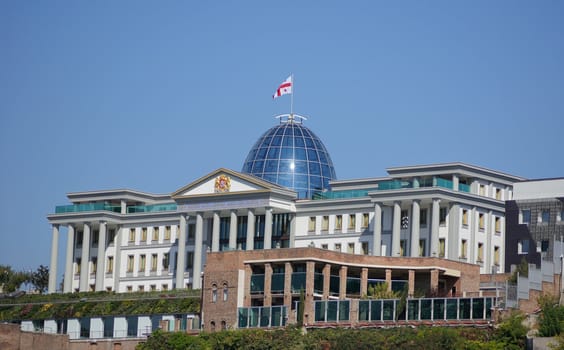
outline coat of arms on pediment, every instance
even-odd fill
[[[221,175],[216,178],[215,182],[215,186],[214,188],[216,193],[225,193],[230,191],[231,185],[231,180],[229,176],[225,175]]]

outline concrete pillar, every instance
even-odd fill
[[[291,282],[292,278],[293,268],[291,263],[287,262],[285,264],[285,271],[284,292],[284,305],[289,309],[287,310],[291,310],[292,296]]]
[[[243,306],[246,307],[250,307],[251,305],[251,286],[252,268],[249,263],[244,265],[245,273],[245,278],[244,295]]]
[[[219,245],[220,225],[220,219],[219,212],[215,211],[217,212],[213,212],[213,218],[212,239],[212,252],[218,252],[220,248]]]
[[[331,265],[329,264],[325,264],[322,272],[323,274],[323,299],[325,300],[329,299],[330,293],[330,285]]]
[[[388,290],[389,291],[393,290],[392,289],[392,270],[390,269],[386,269],[385,272],[385,279],[387,284]]]
[[[272,245],[272,208],[266,208],[265,219],[265,226],[264,245],[264,249],[271,249]]]
[[[439,225],[440,203],[440,199],[436,198],[433,198],[432,209],[432,217],[430,237],[431,241],[431,256],[435,257],[439,257]]]
[[[347,291],[346,292],[347,281],[347,277],[348,267],[346,266],[341,266],[339,273],[340,280],[339,297],[340,300],[346,299],[346,295]]]
[[[203,213],[196,213],[195,242],[194,252],[193,273],[193,279],[192,283],[193,289],[199,289],[204,287],[201,285],[201,281],[200,277],[202,272],[202,264],[203,242]]]
[[[408,272],[408,295],[409,297],[413,297],[415,288],[415,270],[411,269]]]
[[[306,283],[305,298],[304,319],[304,323],[314,323],[314,302],[313,304],[314,298],[314,282],[315,266],[315,262],[311,261],[306,261]]]
[[[395,201],[394,204],[393,218],[392,237],[392,257],[400,257],[400,241],[401,219],[401,201]]]
[[[247,227],[246,246],[246,250],[252,250],[254,249],[254,245],[255,223],[255,217],[253,209],[248,209],[247,218]]]
[[[289,246],[290,248],[294,248],[295,246],[295,239],[296,225],[296,221],[295,214],[291,214],[290,223],[290,239]]]
[[[67,243],[66,254],[66,260],[64,280],[64,290],[63,288],[64,293],[68,293],[72,292],[72,286],[74,278],[73,272],[74,254],[74,237],[75,233],[73,225],[68,225]]]
[[[375,203],[374,214],[374,224],[372,248],[372,252],[374,256],[382,256],[381,247],[382,223],[382,208],[380,203]]]
[[[455,191],[458,191],[459,189],[459,179],[458,175],[454,174],[452,176],[452,184],[453,188],[451,188]]]
[[[178,238],[178,249],[176,265],[176,289],[184,289],[184,275],[186,263],[185,264],[186,254],[186,243],[187,219],[185,214],[180,214],[180,234]],[[199,280],[199,275],[197,277]]]
[[[361,270],[361,292],[360,290],[361,297],[367,295],[367,288],[368,272],[368,268],[363,267]]]
[[[439,280],[439,270],[437,269],[432,269],[430,273],[430,286],[431,296],[434,297],[434,296],[438,296]]]
[[[81,256],[81,262],[80,283],[79,290],[82,292],[89,291],[89,271],[90,249],[90,223],[84,223],[83,232],[83,236]]]
[[[119,292],[119,288],[121,265],[121,248],[123,236],[126,230],[122,226],[116,227],[115,247],[114,268],[113,274],[114,284],[113,289],[115,292]]]
[[[232,250],[236,250],[237,242],[237,214],[236,210],[231,210],[230,215],[230,222],[229,243],[229,249]]]
[[[106,222],[100,222],[99,229],[99,234],[97,254],[97,265],[95,285],[95,291],[104,291],[105,262],[106,236],[107,226]]]
[[[48,289],[48,293],[56,293],[57,277],[57,268],[58,252],[59,230],[59,225],[52,225],[52,236],[51,257],[49,271]]]
[[[121,211],[120,209],[121,214],[127,214],[127,204],[125,200],[121,200],[120,205],[121,203]]]
[[[419,257],[420,255],[419,243],[420,237],[420,204],[419,200],[413,200],[412,205],[411,231],[411,257]]]
[[[270,263],[266,263],[265,266],[264,287],[264,306],[271,306],[272,304],[272,299],[271,288],[273,271]]]

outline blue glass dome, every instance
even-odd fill
[[[242,172],[250,174],[291,189],[297,192],[299,198],[311,197],[313,193],[329,188],[329,181],[337,178],[331,158],[326,148],[320,139],[302,123],[304,118],[296,115],[280,116],[280,124],[266,131],[257,141],[251,149],[244,163]]]

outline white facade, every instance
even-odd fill
[[[64,292],[96,290],[110,290],[120,292],[162,290],[177,288],[200,288],[200,277],[205,261],[205,252],[238,249],[269,249],[313,246],[355,254],[367,254],[389,256],[433,256],[479,264],[483,273],[504,269],[504,201],[513,198],[513,183],[524,179],[518,177],[462,163],[443,164],[390,168],[386,178],[334,181],[330,192],[324,192],[307,200],[297,200],[293,191],[248,175],[221,168],[168,195],[155,195],[127,190],[113,190],[68,194],[71,205],[57,208],[56,213],[47,216],[53,227],[51,271],[56,276],[57,247],[60,227],[67,227],[68,239],[65,267]],[[55,278],[50,282],[49,291],[55,292]]]

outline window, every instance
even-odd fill
[[[193,267],[194,253],[192,252],[188,252],[187,254],[186,265],[186,269],[192,269]]]
[[[98,230],[94,230],[93,232],[92,239],[93,240],[92,243],[93,245],[97,245],[99,240],[99,232]]]
[[[141,272],[145,271],[146,263],[146,256],[145,254],[141,254],[140,257],[139,267],[139,271]]]
[[[212,298],[212,303],[216,303],[217,301],[217,286],[218,285],[214,284],[212,286],[212,292],[211,290],[212,294],[211,296]]]
[[[127,268],[127,272],[131,273],[132,271],[133,273],[134,263],[134,256],[132,255],[128,255],[128,261]]]
[[[164,253],[162,262],[163,264],[163,268],[164,270],[168,270],[169,266],[169,253]]]
[[[355,244],[356,243],[349,243],[348,246],[347,252],[350,254],[354,254]]]
[[[144,285],[139,285],[138,287],[138,291],[141,292],[145,291],[144,290]]]
[[[129,284],[126,288],[127,292],[132,292],[133,291],[133,287],[130,285]]]
[[[531,220],[531,213],[530,209],[524,209],[521,211],[522,217],[522,224],[530,224]]]
[[[549,223],[550,219],[550,211],[547,209],[545,209],[541,211],[540,223],[547,224]]]
[[[462,225],[464,226],[468,226],[468,210],[466,209],[462,209]]]
[[[501,231],[501,218],[499,217],[495,217],[495,232],[500,233]]]
[[[407,250],[407,240],[400,240],[400,256],[406,256]]]
[[[76,270],[76,274],[80,274],[81,270],[81,258],[77,258],[76,261],[77,266]]]
[[[502,190],[500,188],[496,188],[495,193],[495,198],[498,200],[502,200]]]
[[[465,259],[466,259],[467,255],[467,241],[466,239],[462,239],[461,242],[461,249],[460,258]]]
[[[158,241],[159,239],[159,227],[153,227],[152,241]]]
[[[560,216],[559,220],[560,222],[564,222],[564,210],[561,210],[560,212]]]
[[[316,217],[311,217],[309,218],[308,231],[313,232],[315,232],[316,226]]]
[[[439,224],[443,226],[446,225],[447,212],[447,208],[445,207],[441,207],[439,213]]]
[[[165,229],[165,235],[164,239],[166,240],[170,240],[171,236],[171,226],[166,226]]]
[[[348,227],[349,230],[355,230],[356,226],[356,214],[349,214],[349,218]]]
[[[188,240],[194,240],[195,238],[195,224],[189,224],[188,227]]]
[[[420,226],[425,227],[427,226],[427,209],[421,209],[420,214]]]
[[[113,271],[113,256],[108,256],[107,261],[107,268],[106,272],[108,273],[112,273]]]
[[[77,246],[81,246],[83,242],[83,231],[77,231],[76,236],[76,240]]]
[[[108,239],[108,244],[114,244],[115,240],[116,233],[115,229],[111,229],[109,230]]]
[[[147,240],[147,228],[145,227],[142,228],[141,240],[142,242],[146,242]]]
[[[479,213],[479,218],[478,216],[479,222],[479,230],[484,230],[485,226],[485,214],[483,213]]]
[[[369,224],[369,214],[367,213],[363,213],[362,216],[362,228],[368,228]]]
[[[342,230],[342,215],[336,215],[335,226],[335,230]]]
[[[481,196],[485,196],[485,191],[486,193],[485,189],[486,189],[485,185],[480,184],[479,187],[479,195]]]
[[[420,239],[419,242],[419,256],[422,257],[426,256],[426,249],[425,251],[426,245],[426,241],[424,239]]]
[[[135,228],[131,228],[129,232],[129,242],[135,242],[136,231]]]
[[[549,240],[542,240],[541,243],[541,252],[547,252],[549,248]]]
[[[406,210],[401,210],[400,219],[401,217],[401,228],[403,229],[407,229],[409,225],[409,220],[408,211]]]
[[[321,244],[321,249],[328,249],[328,244]]]
[[[340,243],[336,243],[335,245],[335,249],[334,250],[338,252],[341,252],[341,245]]]
[[[97,267],[97,258],[92,258],[92,269],[91,273],[94,274],[96,273]]]
[[[328,231],[329,225],[329,217],[327,216],[323,216],[322,221],[322,230],[324,231]]]
[[[223,300],[225,303],[228,299],[228,287],[227,283],[224,283],[223,286]]]
[[[445,258],[445,240],[444,238],[440,238],[439,241],[439,257],[443,258],[444,256]]]
[[[477,258],[477,262],[483,262],[484,260],[484,250],[483,243],[479,242],[478,245]]]
[[[368,242],[362,242],[362,254],[367,255],[369,254],[368,247]]]
[[[528,254],[529,250],[529,240],[519,240],[518,243],[518,254]]]
[[[162,284],[161,290],[162,289],[164,291],[168,290],[168,284]]]
[[[151,286],[150,284],[150,290],[152,291],[156,291],[156,285],[152,284]]]
[[[152,254],[151,261],[151,271],[154,272],[157,270],[158,260],[158,255],[156,254]]]
[[[498,246],[494,246],[494,265],[500,266],[500,247]]]

